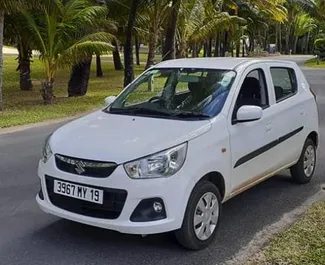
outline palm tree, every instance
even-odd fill
[[[148,38],[149,48],[147,60],[146,69],[150,67],[155,64],[155,59],[157,46],[162,27],[168,15],[170,7],[169,0],[162,0],[158,1],[152,0],[146,0],[143,5],[145,9],[145,25],[148,25]]]
[[[133,33],[136,20],[137,12],[139,6],[141,2],[141,0],[132,0],[131,8],[130,9],[128,22],[126,30],[124,49],[125,72],[124,77],[124,86],[126,86],[133,81],[134,77],[134,72],[133,51]]]
[[[165,38],[162,51],[163,55],[162,60],[166,60],[175,59],[176,57],[176,47],[175,43],[176,39],[176,33],[179,14],[180,9],[182,0],[172,0],[172,3],[168,19],[168,23],[165,35]]]
[[[12,45],[17,47],[18,53],[18,65],[17,70],[20,74],[20,89],[24,91],[32,90],[33,86],[31,78],[31,67],[32,49],[31,44],[32,42],[30,34],[24,29],[24,18],[21,14],[17,13],[13,13],[5,16],[5,21],[6,21],[4,29],[4,36],[6,44]]]
[[[297,48],[299,37],[301,37],[305,35],[307,42],[309,39],[309,37],[313,30],[314,30],[318,27],[316,23],[315,19],[311,18],[308,14],[302,13],[297,16],[295,23],[295,30],[294,35],[295,37],[293,49],[293,53],[296,54],[297,52]],[[305,41],[304,45],[306,46],[308,45],[308,41],[307,44]]]
[[[4,110],[3,109],[3,97],[2,93],[3,79],[3,45],[4,27],[4,18],[6,13],[15,10],[18,6],[22,4],[24,2],[21,0],[1,0],[0,3],[0,111]]]
[[[93,6],[92,3],[86,0],[71,0],[64,4],[60,1],[56,1],[56,8],[55,12],[47,7],[42,7],[42,14],[36,15],[24,9],[21,13],[25,16],[26,22],[26,30],[28,30],[33,38],[33,44],[40,54],[40,58],[44,65],[45,73],[41,91],[45,104],[51,104],[53,99],[53,87],[57,70],[63,67],[67,67],[77,64],[86,60],[94,54],[98,54],[105,53],[113,49],[110,43],[113,35],[103,32],[98,32],[90,34],[80,34],[85,28],[93,26],[96,27],[96,22],[106,16],[106,8],[99,6]]]
[[[178,27],[177,28],[177,42],[178,46],[177,53],[177,57],[183,58],[187,56],[187,49],[189,44],[193,44],[207,40],[215,36],[216,32],[225,29],[229,30],[239,23],[243,25],[246,21],[242,19],[237,16],[232,16],[227,12],[221,12],[213,6],[210,0],[192,0],[182,5],[180,10]]]

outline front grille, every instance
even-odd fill
[[[105,178],[111,175],[118,166],[116,163],[108,162],[95,161],[64,156],[56,153],[55,158],[56,165],[59,170],[69,173],[88,177],[101,178]]]
[[[46,182],[47,192],[50,200],[52,204],[58,207],[71,212],[82,215],[91,217],[107,219],[117,219],[120,215],[123,209],[127,196],[127,191],[123,190],[106,188],[91,186],[87,185],[87,187],[97,188],[98,189],[103,190],[103,204],[98,204],[77,199],[54,193],[54,178],[49,176],[45,176]],[[81,184],[70,182],[71,183],[80,185]]]

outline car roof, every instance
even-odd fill
[[[290,61],[284,60],[277,60],[266,58],[261,59],[253,58],[237,58],[229,57],[221,58],[219,57],[213,58],[195,58],[177,59],[164,61],[154,66],[154,68],[194,68],[211,69],[234,70],[239,66],[248,66],[252,64],[259,63],[264,63],[267,61],[275,63],[275,62],[282,63],[291,63]]]

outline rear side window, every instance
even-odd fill
[[[272,67],[271,70],[271,74],[273,81],[276,98],[277,102],[281,101],[294,95],[297,91],[297,80],[296,75],[294,69],[288,68]]]

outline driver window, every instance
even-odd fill
[[[245,78],[239,93],[236,103],[235,114],[240,107],[246,105],[253,105],[261,107],[264,109],[269,107],[268,93],[264,71],[261,69],[257,69],[250,72]]]

